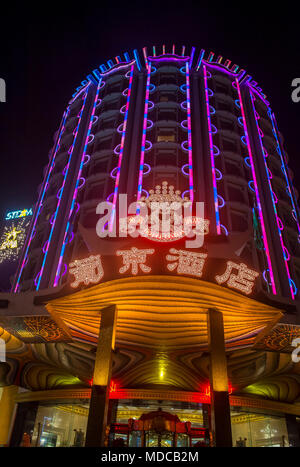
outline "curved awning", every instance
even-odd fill
[[[252,338],[267,326],[272,325],[280,319],[282,315],[280,310],[267,304],[259,302],[248,297],[213,283],[187,277],[161,276],[131,277],[102,283],[69,295],[49,301],[46,305],[47,310],[54,318],[58,315],[71,330],[74,336],[78,333],[88,339],[98,336],[100,325],[100,313],[101,309],[113,304],[117,306],[118,313],[116,335],[116,345],[138,345],[149,348],[163,349],[165,351],[175,349],[202,348],[207,345],[207,308],[216,308],[223,313],[226,344],[231,346],[239,345],[239,341]]]

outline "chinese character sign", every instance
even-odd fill
[[[243,263],[239,264],[235,263],[231,261],[228,261],[226,271],[221,275],[217,275],[215,278],[218,284],[228,283],[227,284],[229,287],[234,288],[245,293],[247,295],[251,293],[254,285],[254,282],[259,273],[250,269]]]
[[[147,259],[147,255],[152,254],[156,251],[153,249],[140,249],[133,247],[129,250],[119,250],[116,252],[117,256],[123,256],[123,266],[118,270],[122,274],[126,272],[130,269],[132,274],[135,275],[138,273],[139,267],[143,273],[147,273],[151,272],[151,268],[145,264]]]
[[[102,279],[104,272],[101,260],[101,255],[96,256],[91,256],[85,259],[80,260],[76,260],[70,264],[70,273],[75,276],[75,280],[71,283],[71,287],[76,288],[81,282],[85,285],[94,284],[98,283]]]
[[[210,281],[212,280],[221,285],[225,284],[229,287],[248,295],[253,292],[255,281],[259,273],[249,268],[243,263],[236,263],[232,261],[227,261],[223,267],[222,274],[215,275],[214,268],[214,264],[210,260],[207,253],[183,249],[167,248],[161,251],[157,251],[151,248],[138,248],[133,246],[128,249],[123,249],[117,250],[115,256],[105,255],[101,257],[100,255],[90,257],[80,260],[76,260],[70,264],[69,272],[74,276],[74,280],[70,285],[75,288],[80,284],[86,285],[99,283],[104,275],[104,267],[107,268],[107,273],[106,280],[113,280],[120,274],[125,274],[135,276],[139,274],[172,274],[192,276],[196,278],[202,278]]]
[[[187,274],[192,275],[197,277],[201,277],[202,275],[204,265],[207,254],[201,253],[197,253],[184,250],[177,250],[171,247],[170,252],[171,254],[166,256],[167,261],[173,262],[167,265],[168,271],[173,271],[177,269],[177,274]]]

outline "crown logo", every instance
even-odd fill
[[[182,198],[180,190],[174,190],[174,186],[170,185],[168,186],[168,181],[163,181],[161,186],[157,185],[154,190],[149,190],[149,197],[143,196],[139,200],[144,203],[148,206],[152,203],[156,202],[159,203],[167,203],[172,204],[170,203],[176,202],[181,204],[190,203],[190,199],[186,197]]]

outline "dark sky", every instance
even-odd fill
[[[6,211],[30,206],[36,199],[37,187],[42,177],[42,170],[48,160],[48,152],[52,145],[52,136],[58,127],[62,113],[75,89],[89,72],[109,59],[124,52],[156,44],[196,46],[219,54],[246,69],[259,83],[270,100],[285,140],[285,145],[290,157],[290,166],[295,173],[296,187],[300,187],[299,135],[300,131],[300,103],[293,103],[291,99],[291,81],[300,75],[300,35],[299,31],[300,7],[294,2],[277,2],[263,1],[241,2],[195,1],[183,0],[179,3],[168,1],[106,1],[71,3],[62,1],[58,3],[48,2],[28,2],[20,7],[19,2],[10,1],[1,6],[0,57],[0,77],[7,81],[7,102],[0,105],[0,220]]]

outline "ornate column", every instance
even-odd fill
[[[111,376],[112,362],[112,350],[114,349],[116,320],[116,305],[111,305],[101,311],[101,319],[99,336],[95,361],[93,381],[90,403],[86,437],[86,446],[92,447],[100,447],[104,446],[108,415],[109,393]]]
[[[0,428],[0,446],[7,446],[9,442],[9,437],[12,424],[14,416],[15,404],[15,397],[19,391],[17,386],[12,385],[10,386],[6,386],[0,389],[0,421],[1,419]]]
[[[227,364],[225,348],[224,330],[223,317],[222,313],[215,309],[208,309],[208,340],[210,356],[210,380],[211,402],[211,423],[214,442],[216,447],[232,447],[232,439],[228,385]]]

